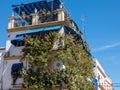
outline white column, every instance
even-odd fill
[[[8,29],[16,27],[15,26],[15,20],[14,13],[12,13],[12,15],[9,19],[8,25]]]
[[[62,3],[60,6],[60,9],[58,9],[58,21],[64,21],[65,19],[65,15]]]
[[[34,11],[35,12],[32,16],[32,25],[34,25],[38,24],[39,20],[39,16],[37,12],[37,11],[36,7]]]

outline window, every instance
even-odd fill
[[[12,65],[11,69],[11,73],[13,76],[13,74],[18,72],[22,70],[23,66],[23,63],[16,63]]]

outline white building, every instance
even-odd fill
[[[111,79],[108,77],[103,68],[97,59],[94,59],[95,65],[95,73],[98,85],[98,90],[113,90],[112,83]]]
[[[82,35],[74,21],[70,19],[67,13],[64,9],[60,1],[58,0],[53,0],[54,6],[54,11],[51,12],[53,12],[52,15],[47,14],[49,13],[46,11],[50,11],[51,9],[51,5],[46,6],[46,3],[51,4],[49,3],[51,2],[44,1],[34,2],[36,3],[23,4],[19,6],[15,5],[13,6],[13,10],[19,15],[18,17],[13,14],[12,15],[9,19],[8,26],[8,35],[6,43],[6,52],[4,58],[5,63],[4,64],[4,71],[2,81],[2,88],[0,88],[4,90],[13,89],[21,89],[22,81],[23,81],[22,77],[16,79],[15,84],[14,81],[13,74],[19,70],[22,69],[23,65],[25,67],[27,67],[27,64],[25,60],[22,64],[20,60],[22,55],[23,55],[22,49],[24,48],[24,38],[26,35],[29,36],[33,36],[41,32],[58,31],[61,35],[67,32],[74,34],[74,33],[83,40]],[[43,7],[49,10],[46,10],[42,9],[44,11],[48,13],[44,13],[46,14],[48,18],[44,17],[43,12],[42,14],[42,18],[39,11],[41,11],[41,8],[42,7]],[[87,51],[88,49],[89,51],[87,43],[84,42],[84,45]],[[52,47],[56,48],[56,45]],[[42,4],[44,4],[45,2],[45,5]],[[43,6],[39,6],[40,5],[41,5]],[[20,8],[22,9],[19,9]],[[52,16],[52,19],[51,17]]]

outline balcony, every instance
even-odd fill
[[[60,25],[65,25],[69,18],[64,9],[62,7],[61,9],[57,9],[57,10],[51,12],[46,10],[47,9],[43,9],[39,11],[38,12],[36,8],[34,11],[34,13],[29,14],[31,15],[26,15],[25,12],[24,13],[23,11],[21,16],[14,16],[14,14],[12,14],[12,15],[9,19],[8,28],[8,32],[14,32],[18,31],[31,29],[43,27],[49,26]]]
[[[37,28],[46,27],[51,26],[62,25],[66,25],[68,23],[65,21],[55,21],[51,22],[47,22],[39,24],[33,25],[20,26],[20,27],[9,28],[7,31],[9,32],[7,33],[11,32],[24,31],[25,30]]]
[[[21,56],[6,56],[5,55],[4,60],[17,60],[15,59],[19,60],[23,57]]]

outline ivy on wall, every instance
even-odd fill
[[[24,55],[23,54],[23,59],[27,60],[29,68],[22,71],[23,77],[24,77],[23,88],[35,89],[46,90],[52,90],[52,88],[56,88],[57,87],[59,89],[66,88],[69,90],[94,90],[94,85],[93,85],[91,80],[93,79],[94,75],[92,61],[92,59],[85,49],[83,49],[83,47],[82,40],[76,37],[69,34],[67,34],[63,36],[59,36],[59,34],[55,32],[51,32],[48,34],[40,34],[36,36],[30,37],[26,37],[25,40],[25,48],[23,49]],[[55,69],[54,67],[54,63],[56,60],[61,61],[62,61],[62,63],[65,67],[61,69]],[[53,48],[55,44],[57,45],[57,49]]]

